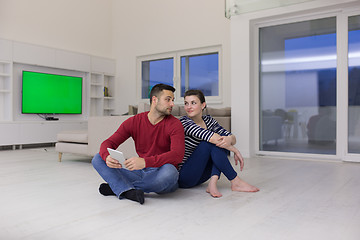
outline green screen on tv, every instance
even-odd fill
[[[82,77],[67,76],[45,73],[23,71],[22,78],[22,113],[43,114],[82,114]]]

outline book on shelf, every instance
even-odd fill
[[[109,97],[109,94],[108,87],[104,87],[104,97]]]

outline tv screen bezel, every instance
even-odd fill
[[[54,114],[63,115],[81,115],[83,112],[83,92],[84,88],[83,83],[83,77],[66,74],[53,73],[49,72],[37,71],[26,70],[22,70],[21,83],[22,83],[21,102],[21,113],[24,114],[33,114],[56,115]],[[72,78],[79,79],[81,83],[80,86],[81,86],[80,95],[80,112],[76,112],[56,111],[47,112],[45,111],[24,111],[24,72],[35,73],[48,75],[57,76],[70,77]]]

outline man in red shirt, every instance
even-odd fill
[[[181,122],[170,114],[174,105],[174,93],[175,89],[171,86],[163,84],[157,84],[152,89],[150,95],[150,111],[137,114],[123,122],[115,133],[102,143],[100,147],[100,152],[94,156],[92,163],[94,167],[101,176],[107,183],[101,184],[99,190],[102,195],[115,195],[120,199],[124,198],[144,204],[144,193],[154,192],[159,194],[173,192],[178,188],[178,164],[181,163],[184,155],[184,131]],[[117,149],[119,145],[123,143],[129,137],[133,138],[138,156],[131,157],[125,161],[123,166],[109,155],[107,148]]]

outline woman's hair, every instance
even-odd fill
[[[201,90],[191,89],[192,90],[187,90],[184,95],[184,99],[187,96],[192,96],[194,95],[198,97],[201,103],[204,103],[205,101],[205,97],[202,91]],[[206,106],[205,107],[206,109]]]

